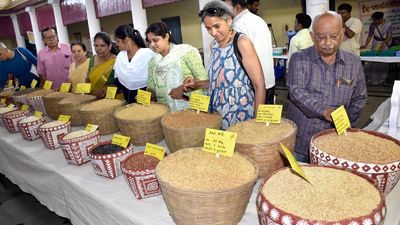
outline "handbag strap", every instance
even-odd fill
[[[381,38],[387,46],[388,47],[390,47],[386,41],[384,41],[385,39],[379,29],[377,25],[375,24],[376,29],[378,32]]]
[[[243,64],[242,60],[242,56],[240,50],[238,46],[238,41],[239,37],[243,34],[241,32],[237,32],[234,37],[233,42],[233,46],[235,55],[237,59],[245,74],[247,74],[247,72]]]

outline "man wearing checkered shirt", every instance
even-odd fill
[[[360,58],[352,54],[339,50],[340,45],[344,32],[340,15],[335,12],[328,11],[321,14],[315,17],[312,26],[312,38],[315,45],[295,53],[292,56],[289,65],[289,73],[287,77],[287,82],[290,98],[288,112],[288,118],[295,122],[298,128],[296,140],[295,155],[298,161],[309,162],[309,146],[311,138],[314,134],[326,129],[333,128],[332,120],[330,114],[333,110],[342,105],[345,107],[352,125],[354,126],[359,117],[361,111],[365,105],[367,97],[367,93],[363,69]]]

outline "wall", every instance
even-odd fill
[[[0,38],[0,42],[3,42],[7,47],[7,48],[11,49],[17,47],[17,44],[15,38]]]
[[[359,18],[360,13],[359,8],[359,1],[357,0],[336,0],[335,4],[336,4],[335,10],[336,9],[337,11],[338,6],[343,3],[346,3],[351,5],[353,9],[352,10],[352,17]]]
[[[153,7],[147,9],[147,15],[148,25],[155,22],[159,21],[163,18],[178,16],[180,16],[182,39],[183,43],[191,45],[197,48],[202,48],[201,32],[200,25],[200,21],[198,17],[199,8],[199,4],[197,0],[182,0],[182,1],[174,3]]]
[[[67,28],[69,36],[70,43],[77,42],[77,38],[75,37],[74,33],[81,33],[82,43],[84,43],[88,50],[91,51],[91,45],[89,31],[87,21],[83,21],[85,22],[80,22],[68,25]]]

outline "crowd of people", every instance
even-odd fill
[[[83,43],[59,43],[55,29],[49,28],[42,31],[42,37],[47,47],[39,51],[37,58],[24,48],[9,49],[0,42],[0,88],[4,87],[10,73],[18,79],[20,85],[30,86],[33,79],[39,81],[41,88],[46,80],[53,80],[53,89],[58,90],[63,82],[70,82],[74,92],[78,83],[91,83],[91,93],[100,98],[104,97],[108,86],[118,86],[119,93],[118,98],[125,99],[127,103],[135,103],[138,90],[146,90],[152,93],[153,100],[168,105],[172,112],[189,108],[188,100],[192,92],[204,93],[210,96],[210,112],[218,112],[222,117],[222,130],[227,128],[238,122],[254,118],[259,104],[274,104],[275,83],[271,36],[266,22],[257,15],[260,0],[216,0],[206,3],[198,15],[206,30],[214,39],[210,46],[211,54],[208,71],[205,67],[197,49],[187,44],[176,44],[167,25],[161,21],[150,25],[145,32],[145,38],[131,25],[123,25],[117,28],[114,34],[116,47],[108,34],[102,31],[96,34],[93,41],[95,54],[88,58],[86,47]],[[351,122],[355,124],[366,101],[367,95],[364,73],[359,56],[360,44],[361,23],[358,19],[351,17],[351,5],[343,4],[338,7],[338,13],[330,11],[321,13],[312,20],[308,15],[300,13],[295,16],[295,34],[290,43],[287,82],[289,94],[289,118],[295,122],[298,128],[295,152],[297,160],[309,162],[308,148],[312,135],[322,130],[333,127],[330,114],[336,108],[344,104]],[[391,27],[389,22],[384,20],[382,13],[374,13],[366,45],[373,39],[373,47],[386,48],[391,40]]]

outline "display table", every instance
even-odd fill
[[[362,61],[370,62],[374,62],[391,63],[400,63],[400,57],[396,57],[394,56],[390,57],[370,56],[362,56],[360,57]],[[278,59],[282,59],[287,60],[288,56],[286,55],[274,55],[273,58]]]
[[[122,176],[120,176],[113,180],[99,176],[94,174],[90,162],[80,166],[68,165],[60,149],[52,150],[46,149],[40,139],[30,142],[23,139],[20,133],[12,134],[8,133],[4,127],[0,127],[0,171],[25,192],[33,194],[40,202],[59,215],[65,217],[70,218],[73,225],[174,225],[173,221],[169,214],[161,195],[141,200],[136,199]],[[385,225],[400,225],[400,187],[399,182],[386,199],[386,203],[388,208]],[[255,200],[261,180],[258,179],[245,214],[239,225],[254,225],[259,224],[257,216]],[[101,138],[107,140],[111,139],[111,134]],[[135,151],[143,150],[143,147],[136,147]],[[165,146],[164,142],[159,144]]]

